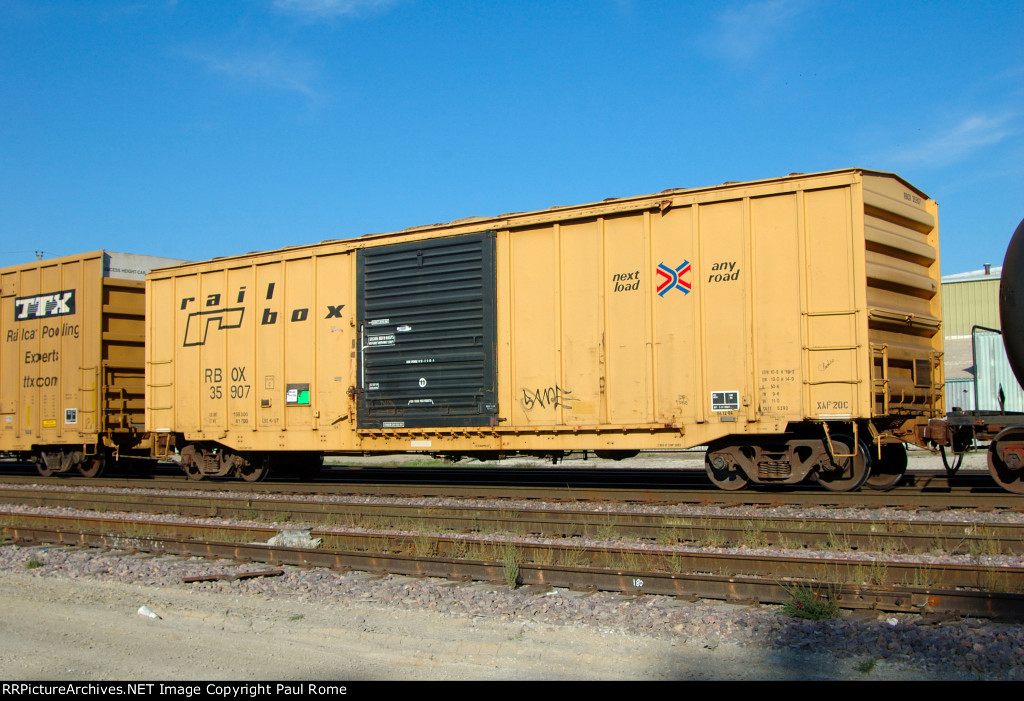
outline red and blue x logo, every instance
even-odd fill
[[[689,261],[684,260],[682,264],[674,269],[667,266],[663,263],[659,263],[656,274],[664,280],[658,284],[657,290],[658,296],[663,296],[672,289],[680,289],[684,294],[689,294],[691,288],[691,284],[682,278],[692,269]]]

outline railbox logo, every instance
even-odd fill
[[[55,293],[25,297],[15,298],[15,321],[23,321],[75,314],[75,290],[66,290]]]
[[[227,307],[222,305],[222,296],[219,292],[207,295],[204,306],[206,308],[190,312],[187,317],[183,347],[198,346],[205,345],[209,330],[228,330],[241,328],[246,306]],[[263,309],[260,326],[277,324],[279,313],[268,306]],[[305,322],[309,317],[309,307],[292,308],[289,322]],[[325,319],[341,318],[344,304],[336,305],[327,304]],[[196,297],[182,297],[180,303],[180,310],[184,311],[197,302]],[[246,295],[246,286],[239,286],[235,304],[243,306]],[[272,282],[266,286],[265,300],[273,300],[276,283]]]

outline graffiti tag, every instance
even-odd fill
[[[536,407],[545,408],[570,407],[572,401],[580,401],[579,398],[570,397],[571,390],[564,389],[557,385],[545,388],[532,390],[522,388],[522,403],[525,410],[530,411]]]

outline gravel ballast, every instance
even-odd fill
[[[778,606],[740,606],[716,602],[525,587],[513,590],[503,585],[287,567],[281,576],[184,584],[182,578],[267,569],[262,565],[72,548],[0,546],[0,574],[6,595],[0,613],[9,633],[0,647],[0,674],[6,679],[152,679],[319,678],[390,679],[1024,679],[1024,626],[973,620],[934,622],[912,615],[848,614],[836,619],[810,621],[784,616]],[[76,618],[101,616],[80,634],[98,644],[74,645],[75,665],[62,667],[59,642],[76,639]],[[133,630],[149,641],[155,629],[183,635],[176,649],[173,634],[147,654],[147,643],[133,640]],[[42,612],[69,609],[48,635]],[[19,645],[19,630],[24,639],[55,647],[45,656],[32,655],[32,645]],[[133,661],[127,666],[116,646],[122,638]],[[136,612],[147,605],[162,618],[149,620]],[[185,667],[178,664],[180,650],[189,651]],[[204,656],[195,650],[230,648]],[[252,658],[275,661],[252,666]]]

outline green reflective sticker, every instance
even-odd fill
[[[310,387],[308,383],[298,383],[296,384],[288,384],[286,392],[286,404],[289,406],[310,406]]]

